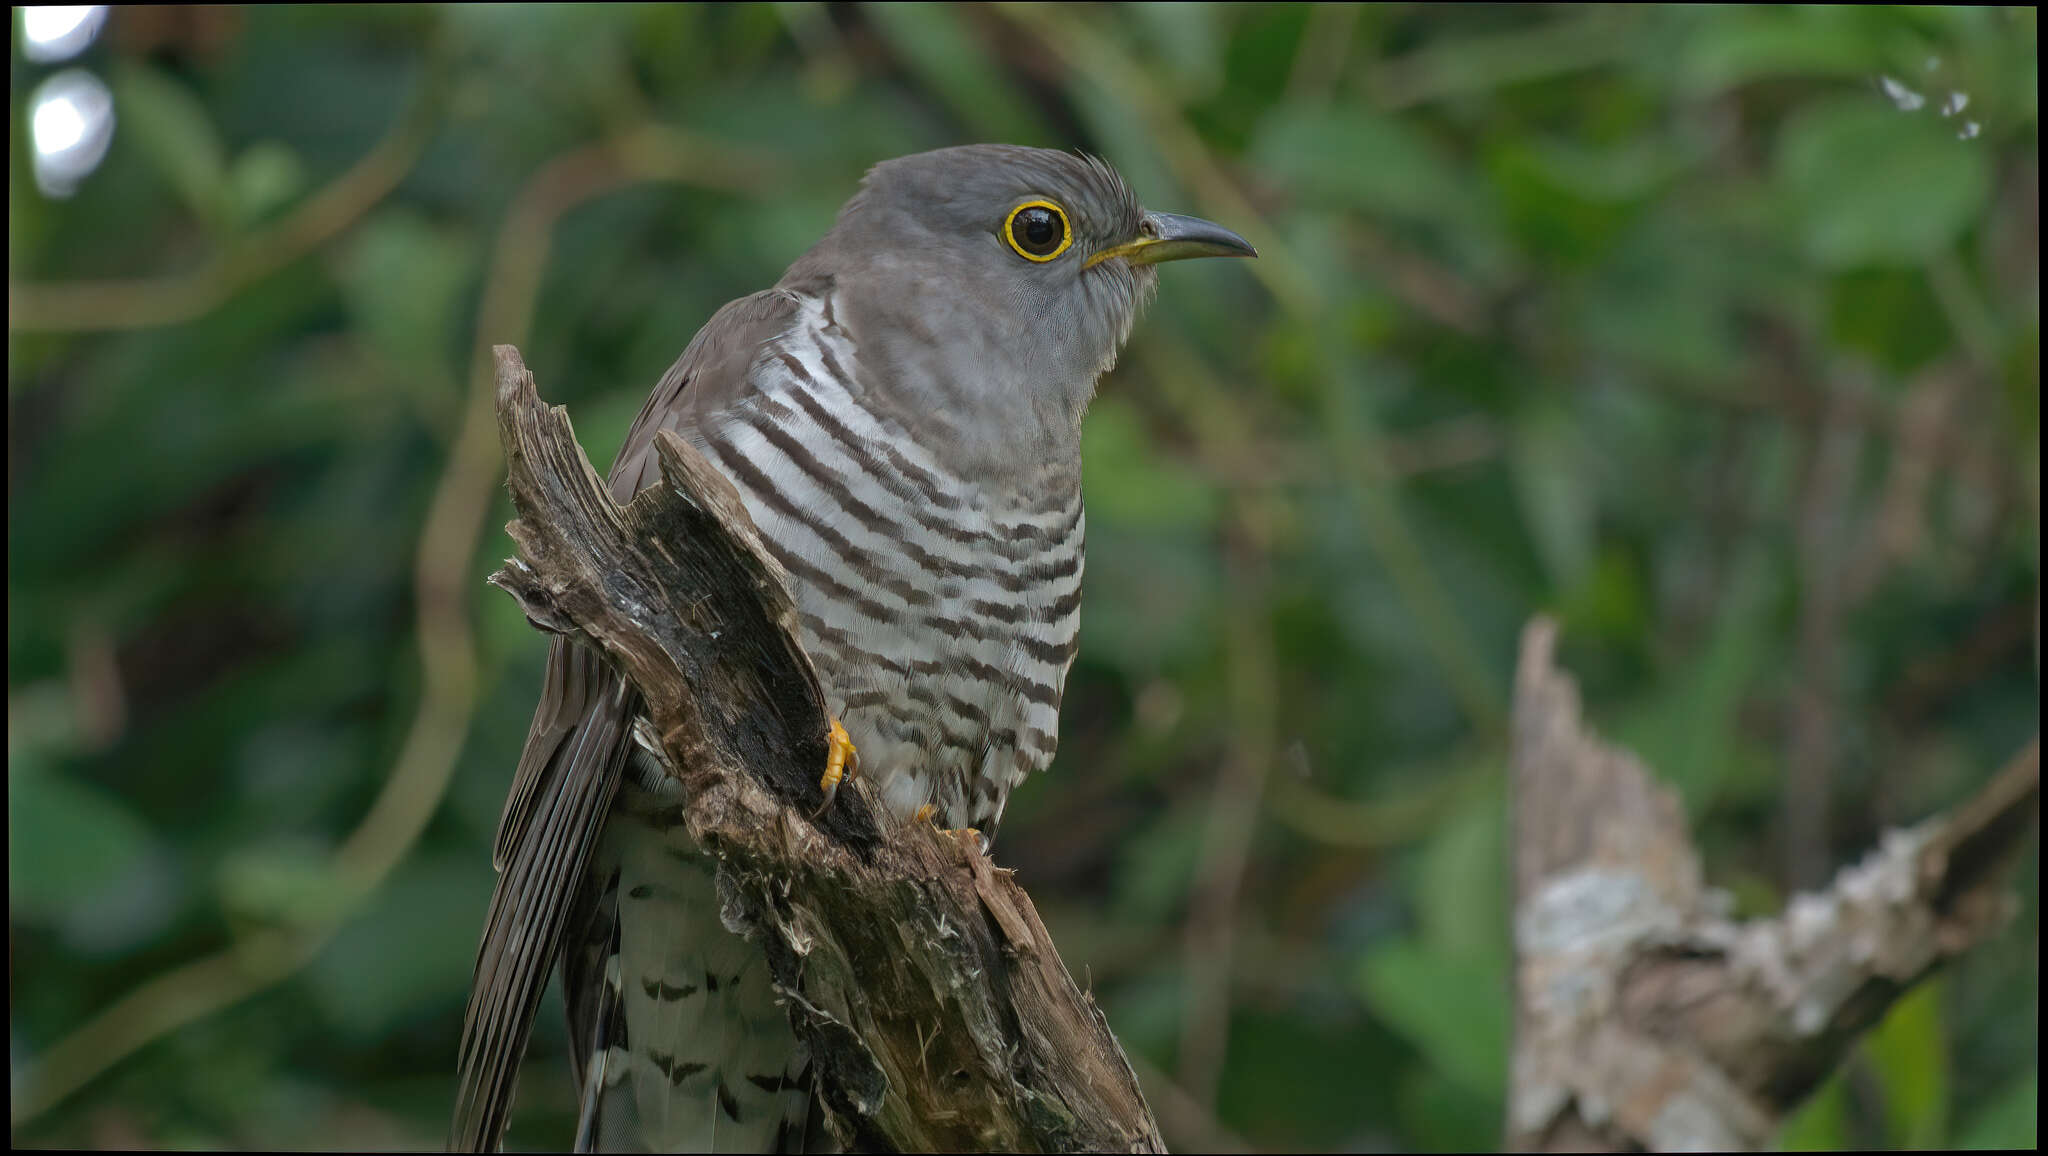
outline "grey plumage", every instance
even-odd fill
[[[859,747],[861,768],[900,817],[932,803],[939,823],[995,832],[1011,789],[1054,757],[1059,704],[1077,636],[1084,527],[1078,429],[1098,376],[1109,368],[1155,283],[1153,261],[1251,249],[1207,222],[1144,212],[1122,180],[1100,161],[1043,150],[984,145],[921,154],[876,165],[829,232],[768,291],[730,303],[710,320],[650,395],[614,464],[609,483],[621,501],[655,479],[653,433],[672,428],[727,474],[794,584],[803,632],[833,710]],[[578,1145],[769,1149],[815,1137],[803,1058],[753,949],[721,927],[710,866],[671,822],[674,784],[645,740],[634,742],[634,696],[591,655],[557,640],[494,849],[501,875],[488,916],[463,1040],[453,1146],[494,1147],[502,1133],[520,1057],[548,967],[561,958],[584,1109]]]

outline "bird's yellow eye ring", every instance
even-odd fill
[[[1071,246],[1073,237],[1066,213],[1056,204],[1043,200],[1031,200],[1018,205],[1007,217],[1001,235],[1012,249],[1027,260],[1043,263],[1055,259]]]

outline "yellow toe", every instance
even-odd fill
[[[831,722],[827,740],[828,751],[827,764],[819,783],[823,798],[819,814],[834,801],[842,781],[850,781],[857,776],[858,762],[856,748],[842,724],[835,718]]]

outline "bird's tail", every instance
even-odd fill
[[[614,953],[590,978],[605,985],[586,1024],[589,1038],[571,1041],[585,1056],[578,1148],[585,1150],[768,1152],[801,1150],[810,1103],[806,1058],[776,998],[760,951],[722,926],[714,867],[678,826],[663,827],[639,820],[637,803],[654,803],[630,785],[622,789],[623,808],[607,836],[606,856],[618,864],[609,901],[614,915]]]

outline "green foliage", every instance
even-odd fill
[[[1955,1141],[1956,1147],[1968,1149],[2007,1149],[2026,1150],[2038,1147],[2038,1069],[2030,1069],[2009,1080],[1971,1124],[1961,1130]]]
[[[112,150],[69,200],[37,191],[24,124],[48,66],[15,60],[9,218],[9,876],[15,1103],[83,1024],[151,981],[227,950],[272,979],[221,1009],[180,988],[121,1026],[167,1028],[14,1131],[28,1146],[438,1147],[498,816],[546,644],[482,579],[510,549],[498,466],[459,448],[479,351],[515,341],[602,467],[662,371],[719,304],[773,283],[879,158],[983,138],[1090,150],[1117,165],[1151,206],[1212,217],[1253,237],[1259,261],[1173,266],[1086,426],[1087,594],[1056,766],[1013,796],[998,846],[1129,1047],[1234,1135],[1267,1149],[1475,1149],[1500,1142],[1511,1017],[1505,713],[1518,629],[1535,612],[1556,613],[1592,719],[1680,790],[1718,884],[1753,914],[1814,883],[1791,850],[1828,865],[1965,796],[2038,727],[2039,349],[2037,16],[2030,10],[1727,6],[278,6],[111,13],[107,33],[77,61],[115,93]],[[2037,1138],[2038,866],[2029,862],[2017,926],[1899,1004],[1780,1134],[1786,1148],[2032,1146]],[[1227,1015],[1194,1014],[1187,930],[1231,808],[1257,808],[1233,926]],[[559,1015],[541,1014],[511,1144],[559,1148],[573,1119]],[[1227,1023],[1220,1073],[1183,1064],[1190,1024]],[[1266,771],[1260,795],[1217,804],[1219,767]],[[1197,1113],[1169,1117],[1168,1141],[1195,1150],[1216,1138]],[[260,955],[281,933],[305,958]]]
[[[1830,1078],[1781,1129],[1778,1146],[1792,1151],[1819,1151],[1868,1146],[1886,1149],[1921,1150],[1954,1144],[1964,1147],[1981,1145],[2027,1147],[2031,1144],[1989,1140],[1989,1136],[2012,1136],[2008,1104],[1994,1103],[1975,1129],[1987,1138],[1974,1144],[1966,1139],[1974,1129],[1953,1134],[1949,1126],[1952,1063],[1944,1035],[1942,981],[1930,981],[1902,998],[1863,1042],[1848,1066]],[[1862,1143],[1851,1110],[1852,1099],[1866,1088],[1881,1105],[1881,1119],[1862,1122]],[[2030,1074],[2024,1083],[2031,1096],[2034,1080]]]
[[[9,889],[10,909],[32,917],[57,920],[75,908],[101,899],[109,887],[131,873],[143,859],[151,838],[147,826],[115,795],[92,784],[62,779],[10,760]]]
[[[1699,813],[1714,803],[1723,775],[1737,768],[1748,740],[1738,724],[1740,712],[1765,675],[1775,626],[1769,614],[1767,572],[1759,557],[1735,561],[1718,612],[1707,628],[1705,647],[1689,656],[1658,689],[1638,698],[1631,713],[1616,724],[1615,736],[1679,789],[1690,813]]]
[[[1796,1113],[1782,1125],[1774,1149],[1788,1152],[1837,1151],[1859,1147],[1850,1134],[1846,1076],[1839,1071],[1822,1084]]]
[[[1247,161],[1270,179],[1284,183],[1306,205],[1372,213],[1397,220],[1432,222],[1452,220],[1477,209],[1470,187],[1432,138],[1399,117],[1377,113],[1368,107],[1342,108],[1309,104],[1282,104],[1274,110],[1257,134],[1257,150]]]
[[[1931,981],[1903,998],[1865,1042],[1865,1050],[1883,1087],[1886,1148],[1923,1149],[1941,1146],[1948,1135],[1949,1079],[1950,1063],[1940,1009],[1941,982]]]
[[[224,228],[232,211],[228,163],[218,130],[200,100],[179,81],[144,63],[117,70],[113,84],[119,111],[140,150],[188,211],[214,229]]]
[[[1852,267],[1870,264],[1920,264],[1951,247],[1964,229],[1980,216],[1990,185],[1989,164],[1982,150],[1959,138],[1953,126],[1922,118],[1902,120],[1897,110],[1854,98],[1840,98],[1801,109],[1780,129],[1775,174],[1807,255],[1822,267]]]

